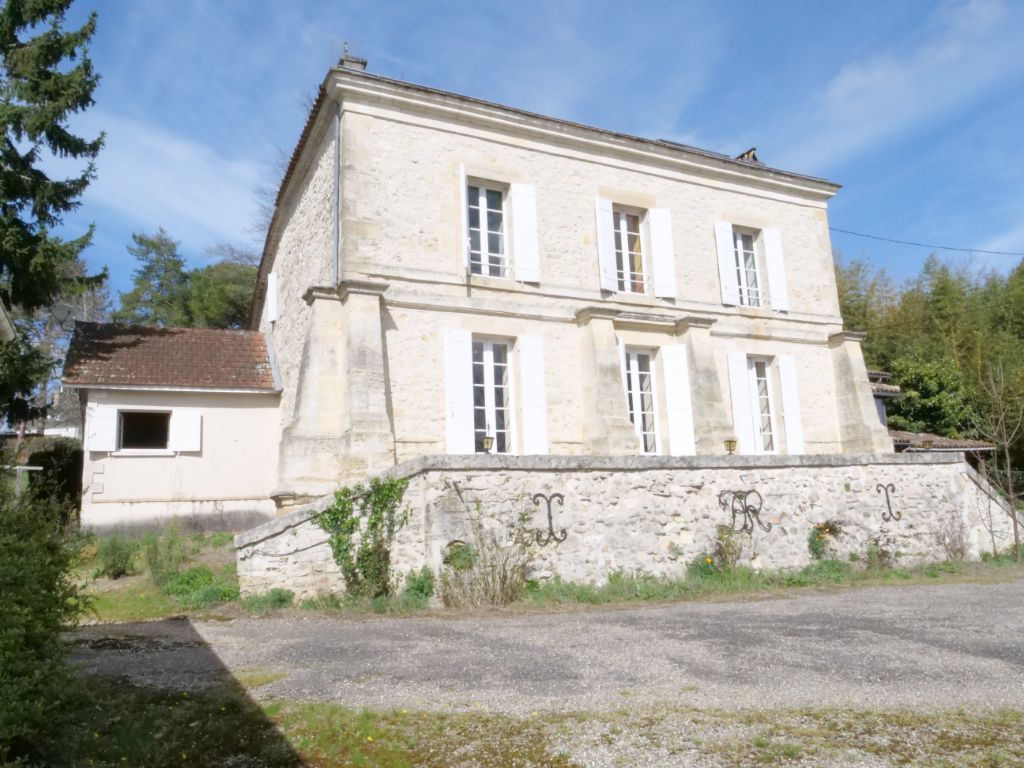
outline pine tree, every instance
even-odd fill
[[[128,246],[128,251],[139,261],[139,266],[133,273],[133,289],[120,295],[120,307],[113,315],[114,320],[148,325],[169,326],[186,326],[190,324],[189,307],[189,276],[185,268],[185,261],[178,251],[178,244],[161,227],[156,234],[133,233],[134,246]]]
[[[92,239],[92,228],[70,241],[52,234],[65,215],[79,206],[81,195],[95,175],[94,161],[103,144],[103,135],[90,140],[76,135],[68,129],[69,118],[91,106],[98,79],[88,56],[88,46],[95,29],[95,13],[76,31],[64,31],[62,27],[71,0],[8,0],[0,5],[0,260],[0,301],[20,318],[29,318],[63,298],[94,289],[104,281],[106,273],[90,276],[80,269],[81,255]],[[19,420],[38,416],[41,411],[33,393],[50,374],[54,361],[33,343],[31,323],[15,320],[20,338],[0,344],[0,418]],[[67,178],[51,178],[43,166],[52,157],[85,162],[80,174]]]
[[[95,30],[95,13],[76,31],[61,29],[71,0],[7,0],[0,8],[0,122],[3,128],[0,150],[0,292],[8,304],[29,311],[48,305],[72,282],[103,280],[103,275],[81,278],[71,268],[92,239],[92,228],[75,239],[65,240],[52,233],[65,215],[78,207],[82,193],[95,175],[94,161],[102,146],[103,135],[93,139],[80,138],[68,129],[69,118],[93,105],[93,94],[99,79],[88,56],[88,45]],[[77,176],[52,179],[42,167],[48,156],[85,161],[85,167]]]

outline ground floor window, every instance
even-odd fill
[[[472,344],[472,364],[475,452],[486,452],[485,438],[491,438],[490,453],[509,453],[511,449],[511,425],[509,359],[509,345],[503,342],[474,340]]]
[[[119,436],[118,445],[119,449],[168,449],[169,440],[170,412],[136,411],[119,411]]]
[[[628,414],[638,438],[641,453],[652,454],[657,452],[656,437],[654,391],[652,372],[652,355],[646,352],[627,350],[625,354],[625,373]]]
[[[753,404],[755,438],[756,442],[755,447],[758,453],[771,453],[776,451],[774,421],[772,403],[772,388],[769,375],[770,361],[765,359],[751,358],[748,363]]]

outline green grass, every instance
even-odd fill
[[[206,691],[161,691],[98,677],[86,678],[81,706],[65,739],[76,766],[159,766],[260,765],[268,768],[347,765],[352,766],[458,768],[471,766],[568,768],[585,764],[583,756],[632,743],[627,755],[640,749],[671,763],[667,755],[684,755],[717,765],[815,765],[840,756],[849,764],[876,763],[923,766],[1018,766],[1024,751],[1024,713],[1013,711],[959,712],[862,711],[849,709],[734,711],[665,707],[630,708],[612,712],[534,713],[523,718],[479,711],[443,712],[417,710],[368,711],[332,703],[283,700],[253,701],[245,691],[279,679],[278,673],[257,670],[238,674],[241,683],[226,677]]]

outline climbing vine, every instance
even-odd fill
[[[335,491],[335,503],[317,515],[315,520],[329,535],[329,542],[334,559],[340,569],[349,595],[369,599],[390,595],[392,590],[391,569],[391,547],[397,533],[408,521],[408,508],[400,508],[408,482],[404,479],[385,479],[373,478],[368,485],[360,484]]]

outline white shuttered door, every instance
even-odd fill
[[[764,251],[766,268],[768,279],[770,308],[777,311],[789,311],[790,308],[780,234],[777,229],[763,229],[761,235]]]
[[[469,217],[467,192],[467,173],[464,165],[460,164],[459,169],[459,180],[460,188],[459,197],[461,209],[461,229],[459,241],[464,270],[468,271],[470,267],[470,248]]]
[[[517,342],[521,386],[522,436],[522,453],[527,454],[545,454],[549,453],[545,385],[544,345],[542,336],[521,336]]]
[[[202,418],[200,408],[174,408],[171,414],[168,441],[168,449],[179,452],[197,452],[201,451],[202,435]]]
[[[688,364],[687,347],[683,344],[663,346],[661,352],[665,385],[665,392],[670,451],[671,455],[692,455],[696,453]]]
[[[86,409],[85,422],[86,433],[85,446],[85,451],[117,451],[118,435],[118,413],[116,408],[108,405],[89,402]]]
[[[649,209],[647,216],[651,239],[652,264],[654,295],[660,298],[675,298],[677,294],[676,283],[676,273],[673,244],[671,216],[669,209],[661,208]]]
[[[445,407],[446,419],[446,449],[448,454],[471,454],[475,452],[474,435],[472,349],[472,337],[469,331],[458,329],[449,329],[444,332]]]
[[[728,364],[734,428],[736,437],[738,441],[738,449],[741,454],[755,454],[755,446],[754,423],[752,410],[750,377],[748,371],[748,359],[746,354],[741,352],[728,353]]]
[[[777,361],[781,391],[781,396],[787,451],[791,455],[805,454],[804,439],[800,409],[800,402],[794,358],[790,355],[779,355]]]
[[[529,184],[513,183],[510,187],[509,194],[512,219],[512,238],[515,279],[522,282],[540,282],[539,266],[539,253],[535,187]]]
[[[616,259],[615,255],[613,210],[611,201],[597,196],[595,202],[597,233],[597,240],[600,274],[600,282],[602,290],[617,291]]]
[[[714,224],[722,297],[722,303],[726,305],[737,305],[739,301],[739,291],[732,223],[721,221]]]

